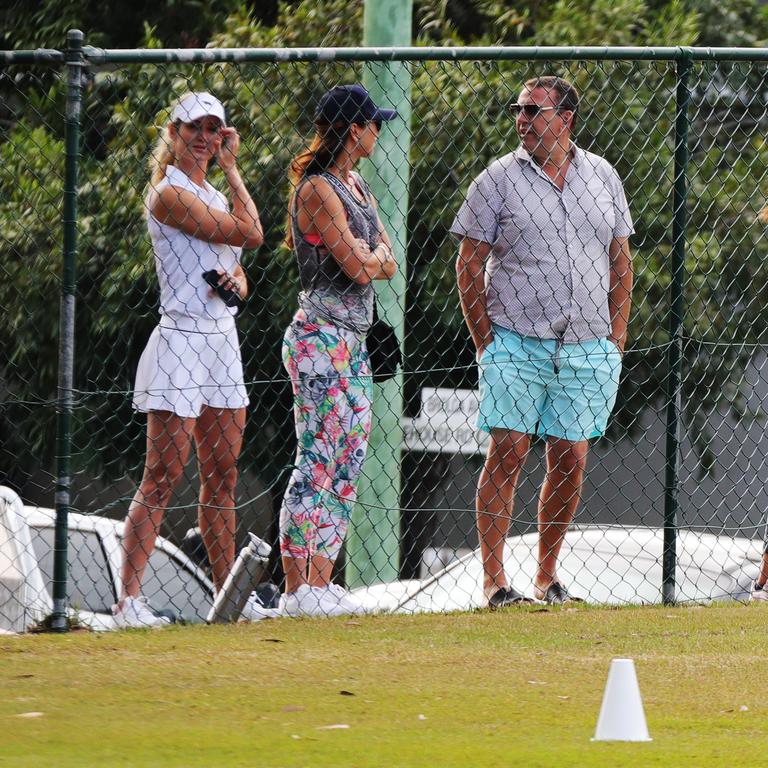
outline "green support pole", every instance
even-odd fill
[[[673,604],[676,599],[676,547],[679,477],[680,420],[682,407],[682,391],[684,290],[685,238],[687,219],[686,205],[688,181],[688,132],[689,126],[688,109],[690,97],[689,77],[691,69],[691,60],[687,57],[677,61],[677,83],[674,162],[672,279],[670,289],[670,343],[668,355],[664,529],[662,568],[662,600],[664,604]]]
[[[403,436],[400,420],[403,408],[402,374],[387,382],[374,385],[373,428],[347,544],[346,582],[350,587],[395,581],[399,577],[401,464],[400,458]],[[407,62],[368,62],[363,75],[363,83],[378,105],[398,110],[399,118],[386,124],[382,129],[376,153],[362,170],[378,202],[381,219],[392,241],[399,267],[398,274],[390,281],[376,283],[380,315],[396,329],[400,340],[404,338],[404,316],[406,281],[406,257],[411,103],[410,99],[411,77]],[[366,0],[364,16],[364,45],[372,47],[410,45],[412,30],[412,0]]]
[[[67,555],[71,476],[71,429],[73,397],[75,293],[77,197],[82,87],[82,73],[85,62],[83,51],[83,32],[71,29],[67,35],[67,48],[65,54],[68,70],[68,79],[65,124],[65,178],[62,221],[63,227],[63,261],[60,302],[56,455],[57,461],[57,472],[55,506],[56,512],[52,593],[53,603],[51,626],[54,631],[66,632],[68,628],[67,609]]]

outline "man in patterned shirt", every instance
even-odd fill
[[[546,438],[546,472],[538,507],[538,569],[534,579],[534,597],[555,605],[574,600],[557,575],[558,556],[580,497],[590,439],[603,435],[616,397],[631,305],[632,269],[628,238],[634,231],[622,183],[609,162],[579,148],[572,139],[580,100],[575,88],[561,77],[537,77],[526,83],[512,109],[521,143],[518,149],[498,159],[474,180],[450,230],[461,241],[456,269],[462,310],[478,355],[481,405],[478,427],[491,433],[490,445],[479,482],[476,501],[477,522],[484,568],[484,592],[490,608],[531,601],[509,584],[503,565],[504,541],[509,530],[515,488],[534,434]]]

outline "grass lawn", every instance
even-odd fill
[[[276,620],[252,625],[172,627],[161,631],[0,637],[0,766],[107,766],[212,766],[397,768],[415,766],[497,767],[506,766],[662,766],[666,768],[762,765],[768,753],[768,708],[765,675],[768,611],[759,606],[729,606],[559,609],[525,608],[493,613],[374,617],[326,620]],[[634,658],[653,743],[591,743],[610,662],[613,657]]]

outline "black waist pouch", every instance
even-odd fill
[[[374,382],[382,382],[394,377],[397,372],[398,366],[402,365],[402,356],[399,341],[394,329],[388,324],[379,318],[375,303],[374,310],[373,322],[366,336],[366,345]]]

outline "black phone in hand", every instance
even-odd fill
[[[217,294],[224,302],[229,307],[241,307],[243,302],[239,295],[234,291],[219,284],[218,282],[221,276],[219,272],[215,270],[210,270],[202,273],[204,280],[215,290]]]

